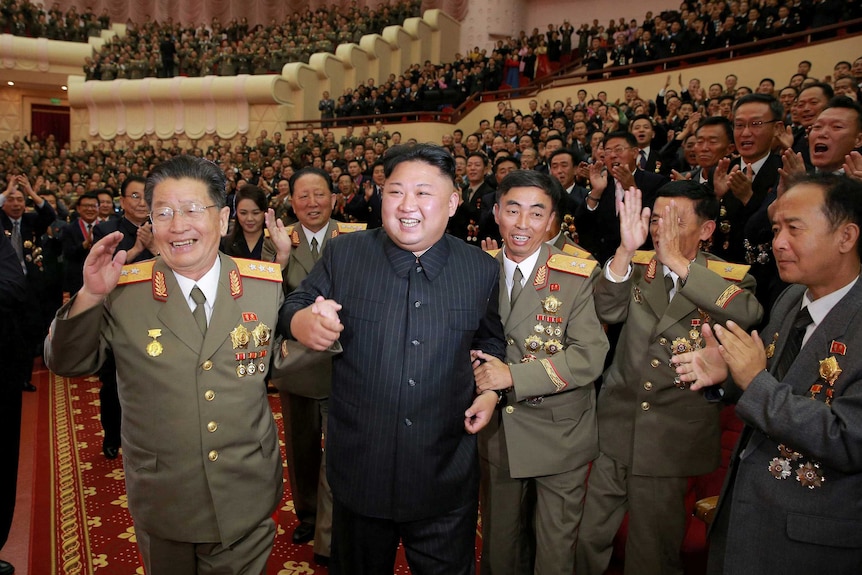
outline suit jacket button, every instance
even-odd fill
[[[218,429],[218,425],[216,422],[212,421],[207,424],[207,429],[210,433],[214,432]]]
[[[203,370],[207,371],[211,370],[213,366],[213,362],[210,360],[206,360],[202,365]]]
[[[650,364],[653,368],[657,368],[661,363],[660,360],[656,359],[652,359],[650,363]]]
[[[649,402],[642,402],[641,404],[641,408],[643,411],[647,411],[649,410],[651,406],[650,406]]]
[[[514,407],[510,405],[505,408],[506,413],[508,414],[512,414],[515,410],[515,408]]]
[[[648,381],[644,383],[643,388],[648,391],[651,391],[653,387],[653,386],[652,382]]]
[[[213,462],[214,462],[218,459],[219,455],[218,451],[214,450],[211,450],[208,454],[208,459]]]
[[[211,390],[207,390],[204,395],[205,400],[209,401],[213,400],[215,396],[215,392]]]

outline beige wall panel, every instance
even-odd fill
[[[413,40],[412,36],[401,26],[390,26],[384,29],[382,36],[393,48],[392,57],[389,69],[385,71],[387,78],[390,73],[398,75],[403,73],[412,63],[411,52],[412,54],[411,44]]]
[[[368,53],[358,45],[354,44],[341,44],[336,49],[336,56],[343,64],[343,80],[345,88],[354,87],[366,81],[369,76],[369,64],[370,58]],[[336,100],[342,94],[344,90],[340,93],[336,93],[330,92],[332,98]]]
[[[427,60],[432,60],[432,34],[433,30],[430,25],[421,18],[416,17],[406,19],[403,26],[413,40],[411,43],[411,63],[423,63]]]

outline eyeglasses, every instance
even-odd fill
[[[143,198],[145,197],[141,194],[136,192],[125,196],[123,197],[131,199],[138,201],[145,199]]]
[[[617,155],[619,155],[632,148],[629,146],[625,146],[619,145],[612,148],[605,148],[605,152],[611,152]]]
[[[180,208],[164,207],[150,213],[150,217],[154,224],[167,224],[171,222],[176,214],[191,220],[201,220],[207,209],[216,207],[216,204],[205,206],[196,203],[192,203]]]
[[[745,123],[741,122],[733,122],[733,129],[741,131],[747,128],[753,131],[757,130],[761,128],[765,125],[777,122],[778,120],[772,120],[768,121],[754,121]]]

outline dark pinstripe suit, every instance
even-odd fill
[[[335,501],[357,514],[401,523],[432,518],[466,506],[475,515],[479,475],[476,440],[464,430],[464,411],[471,405],[475,391],[469,351],[476,348],[503,359],[506,350],[497,306],[499,265],[482,251],[446,234],[423,255],[417,265],[415,255],[396,246],[381,229],[335,237],[324,250],[320,261],[299,288],[289,295],[281,311],[278,330],[287,335],[293,314],[311,304],[318,295],[333,299],[344,306],[339,315],[345,328],[339,339],[344,351],[334,358],[327,447],[328,476]],[[338,525],[334,525],[333,554],[337,543]]]

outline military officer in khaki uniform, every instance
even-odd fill
[[[331,359],[327,358],[307,366],[300,366],[290,362],[306,353],[294,340],[285,344],[286,355],[278,367],[285,372],[285,377],[273,379],[273,384],[279,389],[285,426],[285,443],[289,477],[296,515],[300,522],[292,536],[293,543],[302,544],[314,538],[314,559],[324,564],[330,553],[332,498],[325,472],[325,460],[321,448],[321,436],[325,433],[331,382]],[[288,229],[292,244],[289,260],[284,272],[284,287],[286,295],[296,289],[317,261],[328,240],[342,233],[364,229],[366,224],[341,223],[330,219],[336,198],[331,187],[331,180],[326,172],[317,168],[307,167],[293,174],[290,180],[291,202],[299,223]]]
[[[578,575],[603,574],[608,565],[614,537],[626,512],[630,513],[625,555],[625,574],[682,574],[680,555],[686,520],[684,499],[689,477],[710,472],[719,464],[720,451],[719,402],[721,389],[689,393],[669,363],[671,356],[703,345],[700,329],[704,323],[734,321],[745,328],[759,322],[763,312],[753,293],[754,283],[745,266],[722,262],[699,250],[699,244],[711,237],[718,214],[718,200],[708,188],[690,180],[672,182],[659,189],[653,212],[642,207],[640,190],[633,188],[625,193],[624,202],[618,202],[621,243],[597,282],[595,298],[599,319],[610,324],[624,322],[619,344],[598,398],[599,456],[593,463],[576,553]],[[652,237],[656,252],[636,252],[649,233]]]
[[[505,246],[495,255],[501,266],[500,310],[507,340],[506,363],[477,351],[475,373],[478,392],[495,389],[501,397],[499,413],[478,436],[482,471],[482,527],[483,541],[482,574],[520,574],[530,559],[523,556],[524,550],[535,546],[535,565],[527,565],[530,573],[571,575],[574,565],[574,545],[581,514],[587,471],[598,450],[593,382],[600,374],[609,345],[594,310],[591,275],[597,271],[597,262],[569,256],[545,243],[560,196],[547,174],[520,170],[512,172],[501,181],[494,212]],[[523,494],[535,489],[535,537],[524,528],[531,505],[524,502]]]
[[[146,183],[145,196],[151,212],[156,259],[124,266],[126,251],[113,253],[123,234],[114,231],[94,245],[84,265],[84,287],[59,312],[45,346],[47,365],[56,373],[72,377],[95,372],[110,346],[115,354],[122,416],[122,450],[129,506],[146,572],[175,574],[258,573],[264,571],[276,531],[272,515],[282,495],[282,473],[277,433],[263,383],[272,349],[272,330],[283,295],[279,266],[263,262],[232,259],[218,253],[219,239],[226,232],[229,210],[225,205],[225,176],[213,163],[189,156],[178,156],[154,168]],[[270,229],[276,242],[282,246],[290,240],[282,225]]]

